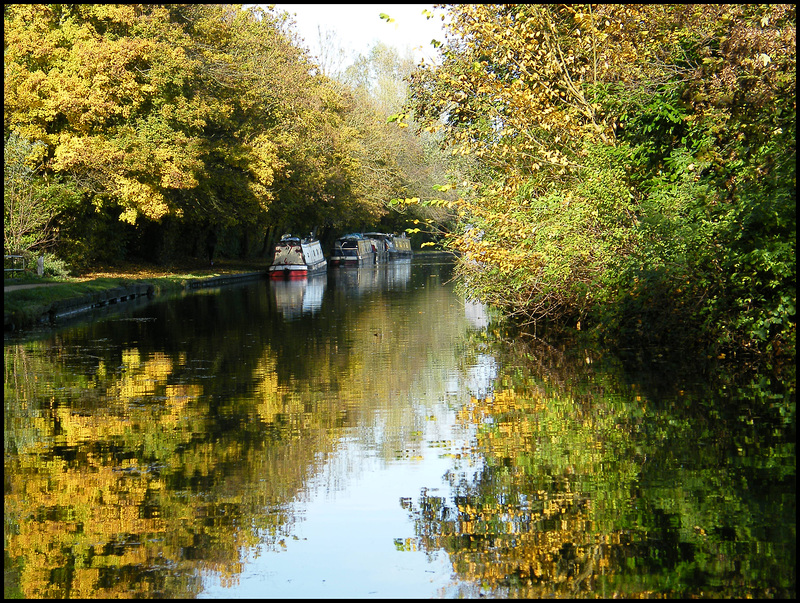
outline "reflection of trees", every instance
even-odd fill
[[[359,296],[333,316],[323,313],[288,322],[264,311],[272,302],[265,287],[233,288],[223,295],[195,295],[151,308],[152,318],[119,320],[62,332],[49,341],[5,346],[5,520],[7,572],[24,597],[186,597],[201,592],[200,573],[212,572],[224,581],[234,581],[241,568],[241,554],[247,547],[276,547],[293,532],[290,505],[337,446],[343,429],[359,425],[388,460],[408,443],[424,419],[407,404],[415,377],[428,363],[456,357],[453,345],[463,313],[442,310],[454,300],[439,286],[408,293],[410,301],[401,305],[376,294]],[[99,343],[88,349],[86,342],[135,341],[123,348]]]
[[[242,484],[242,476],[229,469],[238,465],[248,470],[264,461],[265,446],[250,445],[228,433],[209,438],[210,409],[200,384],[171,382],[171,378],[184,366],[183,360],[158,353],[143,357],[136,348],[126,348],[113,371],[100,359],[90,380],[80,374],[70,387],[70,371],[35,354],[27,354],[32,375],[54,374],[56,381],[70,388],[67,398],[57,397],[53,388],[40,394],[51,402],[28,417],[39,428],[38,439],[25,441],[5,468],[7,487],[5,496],[8,557],[25,559],[20,566],[20,588],[26,597],[125,597],[140,594],[155,596],[185,596],[198,593],[197,567],[216,570],[228,580],[238,571],[240,547],[258,542],[256,528],[287,528],[290,517],[274,512],[264,526],[258,521],[240,522],[245,516],[260,518],[265,501],[287,499],[303,482],[294,470],[269,481]],[[307,466],[308,456],[302,447],[289,447],[283,451],[286,468]],[[21,403],[30,392],[18,389],[6,397]],[[6,351],[6,376],[11,355],[25,355],[22,346]]]
[[[449,475],[455,494],[452,501],[424,493],[416,505],[407,505],[416,521],[418,541],[405,546],[447,551],[460,576],[496,595],[517,597],[576,596],[793,596],[796,559],[794,537],[794,444],[793,391],[752,392],[731,399],[732,383],[692,385],[691,375],[672,373],[680,392],[667,398],[645,397],[639,384],[626,385],[618,366],[590,370],[592,354],[566,354],[563,349],[506,342],[494,350],[506,370],[496,380],[506,386],[488,399],[476,399],[459,414],[462,422],[478,426],[477,453],[484,459],[483,470],[471,480],[454,471]]]

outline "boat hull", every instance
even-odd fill
[[[331,257],[331,265],[338,266],[343,266],[347,265],[354,266],[375,263],[374,255],[370,255],[369,257],[363,256],[337,256]]]
[[[311,266],[286,265],[280,266],[271,266],[268,271],[270,278],[283,279],[304,278],[310,275],[317,274],[325,271],[327,267],[327,263],[322,263],[321,265]]]
[[[291,279],[302,278],[325,271],[327,267],[327,262],[324,258],[319,240],[302,240],[287,235],[276,245],[273,262],[268,271],[270,278],[281,279]]]

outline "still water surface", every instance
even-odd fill
[[[524,338],[504,339],[481,307],[454,294],[448,261],[417,259],[361,269],[341,268],[309,281],[248,283],[125,308],[91,321],[5,343],[5,595],[27,597],[374,598],[394,597],[795,596],[795,386],[759,376],[731,379],[683,369],[658,357],[631,365],[610,354]]]

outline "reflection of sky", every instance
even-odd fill
[[[473,328],[480,330],[485,329],[489,323],[487,309],[486,305],[476,301],[470,300],[465,300],[465,316]]]
[[[479,354],[474,365],[470,366],[468,370],[466,387],[471,395],[478,399],[484,399],[493,394],[493,384],[496,377],[498,369],[496,360],[493,356],[485,354]]]
[[[449,486],[442,480],[446,472],[453,469],[453,459],[443,454],[456,451],[465,444],[453,438],[449,447],[427,445],[453,434],[439,432],[442,423],[453,425],[444,416],[448,411],[440,405],[436,412],[437,418],[426,432],[414,457],[386,462],[371,450],[370,443],[351,437],[311,484],[302,501],[293,503],[297,519],[293,536],[285,539],[286,548],[278,552],[262,552],[247,558],[237,586],[232,589],[222,588],[214,575],[206,576],[202,598],[256,597],[283,598],[392,597],[415,598],[447,596],[452,584],[452,569],[446,553],[438,551],[430,561],[423,551],[397,551],[395,539],[415,541],[414,525],[408,511],[401,507],[400,498],[409,498],[416,505],[423,487],[433,495],[449,497]],[[356,469],[347,465],[354,461],[359,465]]]
[[[224,589],[215,573],[204,574],[202,598],[430,598],[453,597],[465,591],[465,585],[454,577],[448,555],[440,550],[430,554],[415,550],[416,538],[411,511],[401,505],[401,498],[417,509],[422,492],[452,500],[451,483],[458,483],[462,476],[469,481],[481,468],[469,453],[474,442],[475,425],[460,425],[455,418],[456,410],[469,401],[469,395],[490,391],[498,368],[493,357],[479,353],[466,368],[456,354],[431,358],[428,365],[416,375],[407,394],[382,397],[360,406],[372,408],[371,414],[340,433],[335,451],[324,458],[292,505],[292,533],[275,549],[243,552],[243,568],[234,586]],[[369,267],[360,269],[337,268],[332,275],[348,294],[372,288],[376,281],[385,283],[386,270]],[[463,307],[452,305],[445,308],[464,321]],[[412,550],[397,550],[396,541],[410,544]],[[456,478],[454,482],[447,480],[447,474]]]

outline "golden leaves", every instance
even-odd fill
[[[126,208],[120,219],[124,221],[130,220],[133,224],[139,211],[146,217],[152,220],[158,220],[170,211],[162,194],[152,186],[140,182],[134,179],[119,175],[113,180],[112,189]]]
[[[200,63],[186,52],[190,39],[181,36],[164,9],[143,9],[125,5],[78,5],[50,10],[15,8],[5,21],[9,40],[4,61],[7,75],[4,111],[12,128],[54,146],[52,170],[73,174],[89,193],[104,193],[122,206],[121,220],[134,224],[138,215],[157,220],[170,211],[167,191],[197,188],[204,167],[202,146],[191,133],[199,134],[212,121],[223,122],[234,113],[234,105],[203,91],[193,95],[187,86],[201,86],[197,73]],[[280,166],[276,148],[260,141],[253,147],[252,170],[253,184],[265,198],[274,179],[274,170]],[[102,23],[113,35],[98,34],[97,23]],[[39,48],[35,61],[27,48]]]

